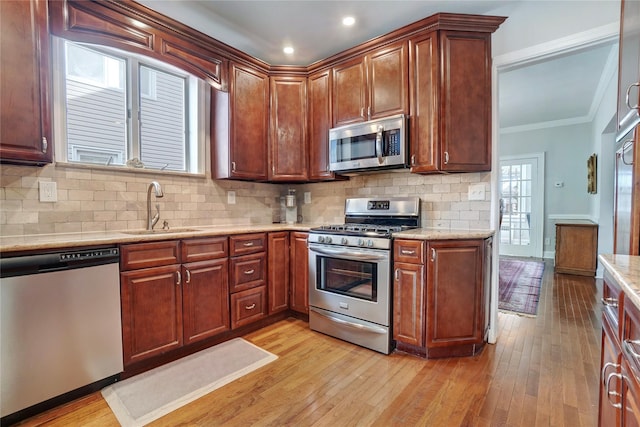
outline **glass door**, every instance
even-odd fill
[[[501,255],[529,257],[542,257],[542,251],[543,211],[542,207],[543,203],[541,180],[543,176],[539,169],[543,160],[542,154],[523,157],[501,158],[500,163],[500,228],[499,234]]]

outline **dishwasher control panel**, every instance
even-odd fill
[[[105,249],[98,249],[78,251],[61,253],[59,256],[60,261],[79,260],[86,260],[108,258],[116,256],[119,256],[119,248],[107,248]]]

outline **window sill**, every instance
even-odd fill
[[[124,166],[103,166],[95,164],[85,164],[62,162],[55,162],[56,168],[72,169],[93,170],[105,172],[138,174],[184,177],[195,178],[206,178],[206,174],[202,173],[198,173],[178,172],[154,169],[136,168]]]

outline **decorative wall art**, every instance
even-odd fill
[[[597,194],[597,156],[594,152],[589,158],[587,162],[587,190],[589,194]]]

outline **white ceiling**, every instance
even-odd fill
[[[274,65],[308,65],[365,41],[439,12],[486,14],[509,3],[515,7],[524,0],[396,0],[388,1],[342,0],[239,1],[193,0],[137,0],[143,4],[231,46]],[[501,131],[515,131],[564,124],[583,123],[591,120],[611,75],[617,68],[617,43],[609,42],[499,72],[499,120]],[[346,14],[356,17],[356,24],[351,28],[342,27],[341,20]],[[284,55],[282,48],[290,44],[296,49],[293,55]]]

